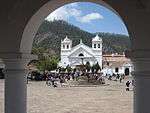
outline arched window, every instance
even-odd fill
[[[69,49],[69,45],[67,45],[67,49]]]
[[[124,71],[125,75],[129,75],[130,71],[129,68],[125,68],[125,73]]]
[[[115,72],[119,73],[117,72],[119,72],[119,68],[117,66],[115,69]]]
[[[94,48],[96,48],[96,44],[94,44]]]
[[[63,45],[63,49],[65,49],[65,45]]]
[[[100,48],[100,44],[98,44],[98,48]]]
[[[84,56],[81,52],[79,55],[80,57]]]

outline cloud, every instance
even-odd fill
[[[49,15],[47,15],[49,16],[45,19],[49,21],[58,20],[67,20],[68,16],[68,11],[67,13],[66,8],[62,7],[58,9],[53,12]]]
[[[47,15],[49,16],[45,19],[49,21],[58,20],[67,20],[71,17],[72,17],[76,18],[80,16],[82,12],[80,12],[82,11],[75,8],[71,8],[66,6],[63,7],[62,7],[56,10],[49,15]]]
[[[79,18],[78,17],[78,21],[80,21],[82,23],[89,23],[94,20],[103,19],[104,18],[101,14],[97,13],[91,13],[89,14],[88,14]]]
[[[82,13],[82,11],[74,8],[70,9],[69,8],[68,14],[69,12],[70,16],[74,16],[75,18],[80,16]]]
[[[81,23],[89,23],[94,20],[98,20],[99,18],[99,20],[104,18],[101,14],[97,13],[90,13],[86,15],[85,16],[83,11],[79,9],[78,4],[79,3],[72,3],[68,5],[66,5],[64,6],[59,8],[53,12],[49,15],[47,15],[49,16],[45,19],[49,21],[59,20],[63,20],[67,21],[70,19],[68,18],[73,18],[77,21]]]

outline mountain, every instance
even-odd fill
[[[63,40],[66,36],[67,35],[72,41],[73,39],[73,46],[79,44],[80,39],[82,39],[84,44],[91,46],[91,42],[93,37],[95,37],[96,34],[99,34],[100,38],[101,36],[103,40],[103,53],[105,54],[118,53],[122,54],[126,49],[130,49],[131,44],[130,43],[130,38],[127,36],[119,34],[105,33],[98,33],[94,34],[84,31],[79,28],[64,21],[60,20],[59,21],[57,20],[50,22],[45,20],[39,28],[36,35],[34,39],[33,48],[43,48],[48,52],[51,54],[55,54],[54,53],[58,55],[60,54],[60,46],[61,40]]]

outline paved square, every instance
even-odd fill
[[[28,113],[133,113],[133,91],[126,92],[125,89],[125,83],[121,83],[113,81],[109,83],[110,85],[94,87],[73,87],[55,88],[49,87],[45,85],[45,82],[32,82],[30,81],[28,85]],[[4,95],[3,97],[4,91],[4,81],[0,79],[0,113],[4,113],[4,104],[3,106],[4,100]]]

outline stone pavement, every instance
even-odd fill
[[[28,88],[28,98],[27,103],[28,101],[28,113],[133,113],[133,91],[126,92],[125,89],[125,83],[121,83],[113,81],[111,82],[106,82],[110,85],[95,87],[97,86],[91,87],[66,87],[60,88],[62,87],[54,88],[45,85],[45,82],[33,82],[29,81]],[[4,92],[3,87],[4,81],[0,79],[0,113],[4,113],[3,105],[4,101],[4,95],[3,97]]]

